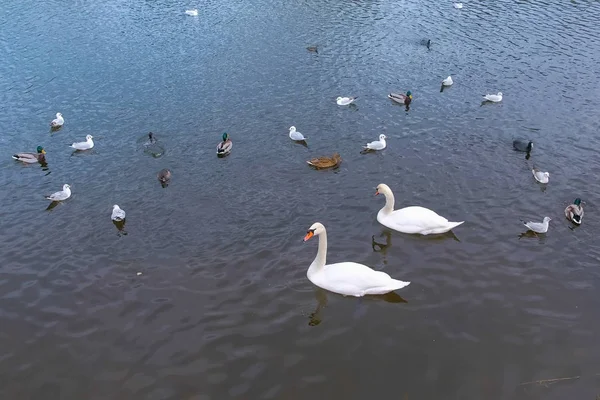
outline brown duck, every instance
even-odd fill
[[[339,153],[335,153],[330,157],[324,156],[311,159],[311,160],[307,161],[308,164],[318,169],[334,168],[340,165],[342,161],[342,159]]]

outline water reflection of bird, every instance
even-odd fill
[[[165,149],[152,132],[148,132],[148,140],[144,144],[144,152],[156,158],[160,157],[165,153]]]

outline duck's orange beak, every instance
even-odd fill
[[[312,231],[308,231],[304,238],[304,242],[308,241],[310,239],[314,236],[314,232]]]

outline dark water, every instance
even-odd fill
[[[255,2],[87,1],[6,1],[1,2],[0,133],[0,214],[0,399],[188,399],[594,399],[600,392],[598,196],[600,114],[598,110],[600,49],[597,1],[467,1],[463,10],[455,10],[450,2],[342,1]],[[316,241],[301,243],[305,231],[315,220],[325,224],[329,234],[329,261],[358,261],[413,283],[396,297],[346,298],[316,289],[305,276],[316,251]],[[375,221],[384,199],[373,197],[375,185],[382,182],[392,186],[399,206],[416,204],[429,207],[452,220],[467,220],[453,235],[422,237],[391,233]],[[40,144],[47,150],[48,169],[17,164],[9,156],[16,151],[33,151]],[[520,218],[540,220],[546,215],[554,218],[547,236],[520,238]],[[305,159],[338,151],[345,160],[338,171],[311,171]],[[576,196],[587,202],[583,226],[571,230],[562,212]],[[65,182],[72,185],[73,197],[49,212],[43,195],[59,190]],[[154,131],[167,150],[159,159],[144,154],[142,142],[146,132]],[[386,98],[387,92],[411,89],[415,97],[409,113]],[[379,154],[359,155],[361,144],[386,133],[389,147]],[[120,235],[109,219],[113,203],[127,210],[126,235]],[[235,146],[230,157],[218,160],[214,150],[223,131],[229,132]],[[530,161],[510,148],[513,137],[529,138],[536,143]],[[67,144],[83,139],[93,133],[97,146],[88,153],[71,155]],[[528,171],[534,165],[551,172],[550,183],[544,191]],[[310,138],[308,148],[293,144],[286,135],[291,125]],[[164,167],[174,171],[170,187],[161,189],[155,174]],[[51,135],[47,125],[57,111],[65,115],[65,127]],[[481,94],[503,91],[503,103],[481,106]],[[359,96],[355,107],[337,107],[335,96]],[[521,383],[564,377],[580,377],[546,385]],[[440,81],[452,73],[455,85],[440,94]],[[374,252],[371,236],[381,243],[389,239],[390,247]],[[200,9],[197,19],[183,14],[190,6]],[[306,51],[308,45],[319,45],[319,54]],[[420,43],[432,39],[430,51]]]

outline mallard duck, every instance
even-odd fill
[[[318,169],[322,169],[336,167],[343,161],[339,153],[335,153],[330,157],[323,156],[311,159],[312,160],[307,161],[308,164]]]
[[[19,161],[30,164],[39,162],[40,163],[45,163],[45,156],[46,152],[42,146],[38,146],[36,150],[38,153],[18,153],[13,155],[12,158]]]
[[[337,97],[336,99],[336,103],[339,105],[348,105],[354,102],[358,97],[359,96],[354,96],[356,97]]]
[[[318,54],[318,46],[308,46],[307,49],[310,52],[314,52]]]
[[[552,218],[545,216],[542,223],[529,221],[530,222],[527,222],[523,221],[523,224],[530,230],[536,233],[545,233],[547,232],[549,227],[549,223],[551,219]]]
[[[45,198],[54,202],[61,201],[68,199],[71,195],[70,185],[66,184],[63,185],[63,190],[52,194],[47,196],[45,196]]]
[[[388,98],[400,104],[402,104],[406,106],[409,106],[411,102],[413,97],[411,91],[407,91],[406,94],[393,93],[389,93]]]
[[[532,151],[533,143],[532,141],[514,140],[513,143],[513,148],[517,151],[530,153]]]
[[[503,96],[502,92],[498,92],[497,94],[487,94],[484,96],[484,100],[486,101],[493,102],[501,102],[503,98]]]
[[[57,113],[55,119],[51,121],[50,126],[53,128],[60,128],[64,123],[65,122],[63,117],[61,113]]]
[[[75,142],[71,145],[69,146],[71,147],[78,151],[82,151],[90,149],[94,147],[93,136],[88,134],[86,137],[86,141],[84,142]]]
[[[162,186],[165,187],[167,186],[170,180],[172,175],[170,170],[168,169],[162,169],[157,175],[157,177]]]
[[[125,211],[115,204],[112,211],[111,218],[113,221],[117,221],[117,222],[125,220],[126,215]]]
[[[581,198],[576,198],[573,203],[565,208],[565,215],[567,219],[576,224],[579,225],[581,224],[584,213],[583,207],[581,204]]]
[[[217,155],[221,156],[226,155],[230,153],[232,148],[232,142],[230,138],[229,140],[229,135],[225,131],[222,136],[222,142],[219,143],[217,147]]]
[[[543,172],[536,168],[532,168],[532,173],[536,181],[540,182],[545,184],[549,182],[549,172]]]

